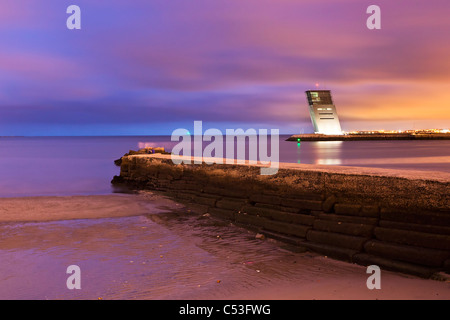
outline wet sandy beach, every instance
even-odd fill
[[[193,213],[182,205],[152,193],[86,196],[10,198],[0,198],[0,299],[245,299],[450,299],[450,283],[432,280],[426,280],[382,270],[381,290],[369,290],[366,286],[367,275],[364,267],[334,260],[310,252],[294,253],[276,241],[256,239],[254,233],[227,223]],[[78,265],[81,270],[81,290],[69,290],[66,286],[67,275],[66,270],[69,265]]]

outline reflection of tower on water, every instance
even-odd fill
[[[316,158],[315,164],[328,165],[342,165],[341,154],[342,149],[343,145],[343,141],[318,141],[313,144],[314,148],[313,149],[315,153],[315,160]]]

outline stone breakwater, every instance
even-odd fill
[[[162,192],[178,201],[190,204],[201,214],[207,213],[214,217],[225,219],[264,235],[284,242],[299,250],[310,250],[333,258],[363,265],[377,265],[386,270],[392,270],[429,278],[445,272],[450,274],[450,174],[439,172],[404,171],[384,169],[321,166],[300,164],[280,164],[278,174],[270,176],[260,175],[260,165],[200,164],[186,164],[174,165],[170,156],[156,153],[127,155],[120,159],[120,176],[115,176],[111,183],[118,185],[123,184],[135,189],[148,189]]]

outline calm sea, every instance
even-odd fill
[[[148,207],[148,214],[127,217],[113,218],[0,223],[0,299],[231,299],[238,294],[244,297],[251,293],[280,297],[287,293],[293,296],[302,293],[305,298],[340,298],[352,293],[354,297],[383,298],[378,296],[368,296],[365,287],[366,271],[363,267],[339,262],[310,253],[295,253],[285,250],[280,244],[256,239],[254,233],[214,219],[189,214],[186,208],[158,210],[158,202]],[[169,150],[174,146],[169,137],[20,137],[14,138],[0,138],[0,197],[52,195],[95,195],[112,193],[110,181],[120,170],[112,162],[131,149],[135,150],[144,145],[162,146]],[[338,165],[353,165],[450,171],[450,141],[328,142],[285,142],[286,137],[280,137],[280,159],[285,162]],[[433,287],[424,288],[424,282],[402,282],[390,277],[397,291],[384,291],[397,298],[402,296],[435,298],[438,292],[441,299],[448,299],[448,290],[443,282],[433,281]],[[81,268],[82,290],[70,290],[66,288],[67,267],[75,264]],[[33,203],[18,199],[15,206],[26,214],[46,217],[46,212],[35,208]],[[60,202],[54,201],[52,210],[81,210],[64,197]],[[96,197],[88,197],[86,207],[94,203]],[[118,197],[132,197],[137,195],[122,195]],[[110,204],[105,201],[105,211]]]
[[[119,168],[112,162],[130,150],[136,150],[143,146],[161,146],[170,151],[177,142],[170,142],[170,136],[133,136],[129,137],[0,137],[0,197],[52,195],[75,195],[108,194],[113,191],[110,184],[112,177],[119,173]],[[289,136],[280,136],[280,161],[294,163],[373,167],[441,171],[450,172],[450,141],[357,141],[335,142],[304,142],[300,144],[284,141]]]

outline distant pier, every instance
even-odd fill
[[[305,134],[293,135],[286,140],[287,141],[302,141],[355,141],[378,140],[450,140],[450,133],[427,133],[423,134],[403,133],[378,133],[374,134],[352,134],[336,135],[314,134]]]

